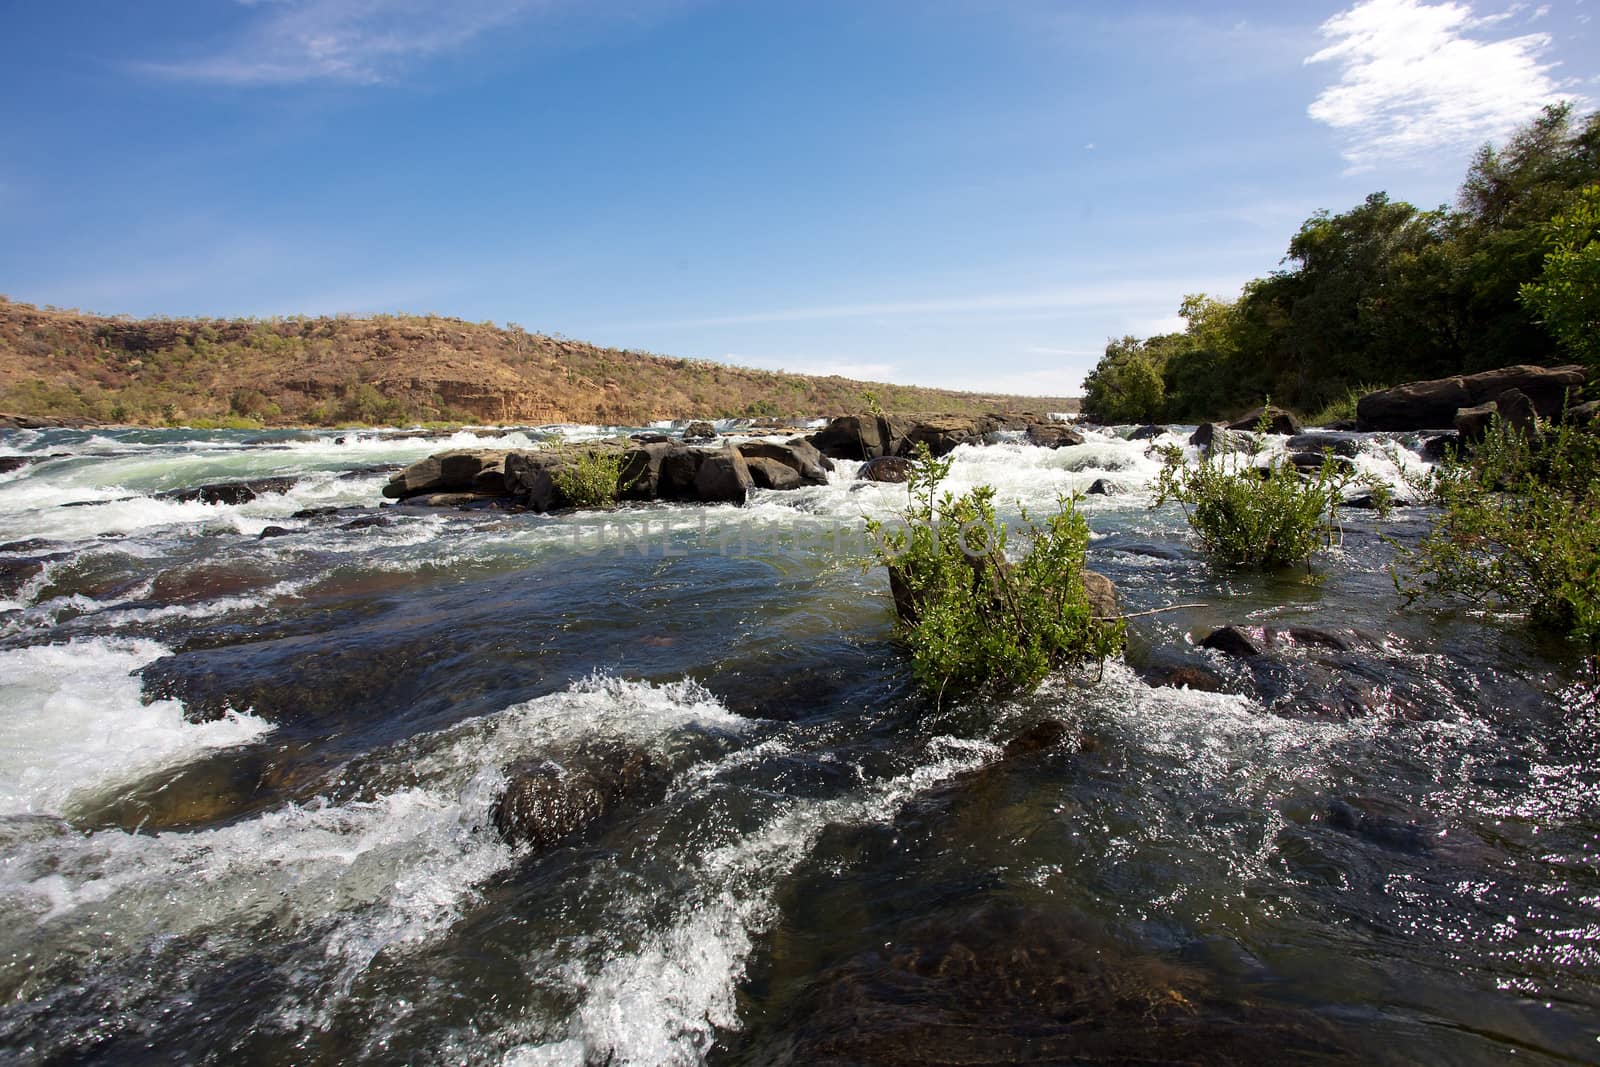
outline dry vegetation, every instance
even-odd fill
[[[966,393],[765,371],[607,348],[524,330],[431,315],[223,320],[108,317],[0,300],[0,412],[137,424],[316,425],[452,422],[522,423],[585,422],[640,424],[667,418],[818,415],[858,409],[866,389],[888,410],[957,413],[1017,410],[1075,410],[1076,401]]]

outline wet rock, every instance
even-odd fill
[[[804,484],[825,485],[833,464],[802,439],[796,439],[799,443],[791,442],[782,444],[768,441],[748,441],[738,445],[738,451],[748,460],[761,459],[779,463],[790,468]]]
[[[29,456],[0,456],[0,474],[13,472],[36,461],[37,457]]]
[[[579,756],[571,768],[549,761],[532,761],[513,766],[508,772],[508,784],[494,804],[489,816],[498,834],[508,843],[541,851],[550,848],[593,824],[626,798],[644,789],[650,777],[650,758],[642,750],[618,748]]]
[[[1230,656],[1245,658],[1261,655],[1264,649],[1264,642],[1259,633],[1251,634],[1240,628],[1232,625],[1227,625],[1214,630],[1199,643],[1201,647],[1218,651]]]
[[[1419,444],[1419,453],[1426,459],[1436,462],[1443,461],[1451,451],[1460,448],[1461,442],[1457,432],[1452,432],[1431,435],[1424,437]]]
[[[721,451],[706,455],[696,474],[694,483],[697,498],[703,502],[744,504],[755,483],[744,457],[732,447],[724,447]]]
[[[1138,427],[1129,435],[1129,440],[1152,440],[1166,434],[1171,431],[1169,426],[1149,424]]]
[[[629,435],[629,439],[641,444],[657,444],[670,442],[674,439],[667,434],[659,433],[637,433]]]
[[[157,494],[155,498],[180,502],[199,502],[207,504],[239,505],[255,499],[260,495],[286,492],[294,486],[298,479],[290,476],[204,484],[200,486],[167,491]]]
[[[11,597],[29,581],[43,572],[45,566],[44,562],[38,559],[25,557],[0,558],[0,595]]]
[[[1565,422],[1578,427],[1588,429],[1596,427],[1596,420],[1600,418],[1600,400],[1569,406],[1565,413]]]
[[[1340,473],[1354,473],[1356,468],[1349,459],[1338,455],[1330,455],[1320,452],[1297,452],[1289,456],[1289,462],[1298,470],[1306,472],[1316,472],[1321,470],[1326,462],[1331,462],[1334,470]]]
[[[1103,478],[1097,478],[1086,490],[1086,495],[1120,495],[1124,490],[1119,484]]]
[[[1009,760],[1034,756],[1061,745],[1068,739],[1069,731],[1064,723],[1056,719],[1046,719],[1031,726],[1009,740],[1003,748],[1002,759]]]
[[[623,499],[652,500],[661,498],[661,475],[662,463],[667,456],[684,448],[677,443],[664,438],[647,442],[626,452],[619,473],[620,495]],[[540,484],[537,503],[530,499],[530,505],[536,510],[547,510],[554,488],[553,483],[547,486]],[[520,466],[516,466],[519,486],[527,493],[529,487],[520,472]],[[508,457],[508,479],[514,467],[514,460]],[[542,481],[550,482],[547,475]]]
[[[439,508],[459,508],[479,506],[497,502],[502,502],[507,499],[503,493],[463,492],[440,492],[409,496],[401,502],[407,506]]]
[[[1083,584],[1093,617],[1100,619],[1117,619],[1121,616],[1115,585],[1109,578],[1098,572],[1086,569],[1082,573]]]
[[[862,466],[856,475],[859,480],[892,483],[903,483],[908,480],[912,466],[912,461],[903,457],[891,456],[883,456],[869,461]]]
[[[289,535],[295,532],[294,530],[274,525],[269,525],[261,530],[258,536],[258,540],[262,540]]]
[[[1341,501],[1338,506],[1359,510],[1380,510],[1382,503],[1377,495],[1368,491]],[[1402,507],[1411,506],[1411,501],[1391,495],[1387,500],[1387,505],[1393,507]]]
[[[664,500],[698,500],[697,481],[701,467],[710,453],[705,450],[679,447],[666,454],[661,461],[658,482],[657,497]]]
[[[460,449],[438,453],[410,465],[395,473],[382,491],[384,496],[394,499],[405,499],[420,495],[454,491],[472,491],[490,493],[502,493],[510,491],[505,479],[505,467],[508,455],[507,450],[487,449]]]
[[[1154,687],[1178,688],[1202,692],[1222,692],[1225,688],[1225,682],[1217,673],[1202,665],[1185,663],[1161,665],[1145,673],[1146,681]]]
[[[718,437],[718,433],[713,425],[705,421],[693,421],[685,428],[682,435],[683,441],[709,441]]]
[[[1234,451],[1245,451],[1252,442],[1249,434],[1232,430],[1220,423],[1201,424],[1189,439],[1189,444],[1209,452],[1222,447],[1226,447]]]
[[[36,537],[0,544],[0,553],[33,553],[45,549],[51,548],[55,543],[45,538]]]
[[[1294,435],[1284,445],[1292,453],[1320,453],[1330,451],[1339,456],[1354,457],[1359,453],[1359,442],[1353,438],[1329,432],[1313,432]]]
[[[1434,429],[1453,426],[1457,410],[1495,403],[1502,394],[1514,390],[1524,394],[1540,417],[1558,418],[1569,393],[1576,394],[1586,381],[1586,369],[1577,365],[1552,368],[1520,365],[1469,375],[1409,383],[1361,397],[1356,408],[1359,425],[1363,431],[1396,431]]]
[[[1275,435],[1299,435],[1303,429],[1300,419],[1288,411],[1274,406],[1263,406],[1252,410],[1228,425],[1228,429],[1235,431],[1254,432],[1265,417],[1267,424],[1267,433]]]
[[[774,459],[757,456],[744,459],[755,487],[781,491],[799,489],[804,483],[799,473],[791,467]]]
[[[403,468],[395,464],[377,464],[356,468],[343,472],[338,476],[340,480],[357,480],[380,474],[393,474]]]
[[[1044,424],[1036,423],[1028,426],[1026,436],[1029,443],[1039,447],[1055,448],[1082,445],[1085,439],[1080,432],[1059,423]]]

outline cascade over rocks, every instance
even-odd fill
[[[156,494],[157,499],[181,502],[199,502],[207,504],[239,505],[253,500],[260,495],[286,492],[296,484],[298,477],[266,477],[239,481],[212,483],[194,487],[172,490]]]
[[[519,763],[509,769],[507,786],[493,804],[490,817],[500,838],[514,845],[526,845],[542,852],[593,824],[625,799],[642,791],[648,785],[652,768],[648,754],[638,749],[608,747],[579,753],[571,769],[555,762],[538,760]]]
[[[718,437],[718,433],[711,423],[704,421],[693,421],[685,428],[682,435],[683,441],[709,441]]]
[[[1361,397],[1357,405],[1358,426],[1361,431],[1404,431],[1448,428],[1455,425],[1456,414],[1463,409],[1495,404],[1503,395],[1514,390],[1525,396],[1539,416],[1547,419],[1559,417],[1569,392],[1575,394],[1585,384],[1587,373],[1583,366],[1573,365],[1551,368],[1520,365],[1468,375],[1408,383]],[[1512,404],[1521,406],[1513,397]]]
[[[1227,446],[1235,451],[1244,450],[1250,443],[1250,435],[1240,431],[1233,430],[1220,423],[1209,423],[1199,425],[1189,439],[1190,445],[1210,451],[1217,447],[1221,447],[1220,442],[1226,442]]]
[[[891,456],[882,456],[867,462],[859,469],[856,479],[888,483],[903,483],[908,481],[913,462],[905,457]]]
[[[883,456],[908,456],[914,454],[919,443],[925,443],[936,457],[947,454],[959,445],[982,443],[988,435],[1001,429],[1005,423],[995,416],[933,415],[892,416],[864,414],[837,416],[824,428],[811,435],[810,441],[823,455],[838,459],[868,460]]]

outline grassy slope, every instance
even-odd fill
[[[435,316],[394,316],[236,320],[109,318],[0,300],[0,411],[143,424],[229,422],[274,425],[451,421],[516,423],[591,422],[638,424],[665,418],[814,415],[859,410],[867,389],[890,411],[956,412],[1076,410],[1076,400],[967,393],[781,373],[604,348],[562,338]]]

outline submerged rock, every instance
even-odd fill
[[[1227,625],[1214,630],[1200,641],[1200,646],[1237,657],[1252,657],[1260,655],[1263,651],[1263,642],[1259,636],[1253,636],[1238,627]]]
[[[548,849],[582,830],[611,811],[622,800],[641,791],[650,779],[651,762],[643,750],[617,748],[585,752],[575,759],[573,769],[548,761],[525,762],[509,768],[507,785],[494,804],[489,816],[498,834],[508,843],[540,850]]]

